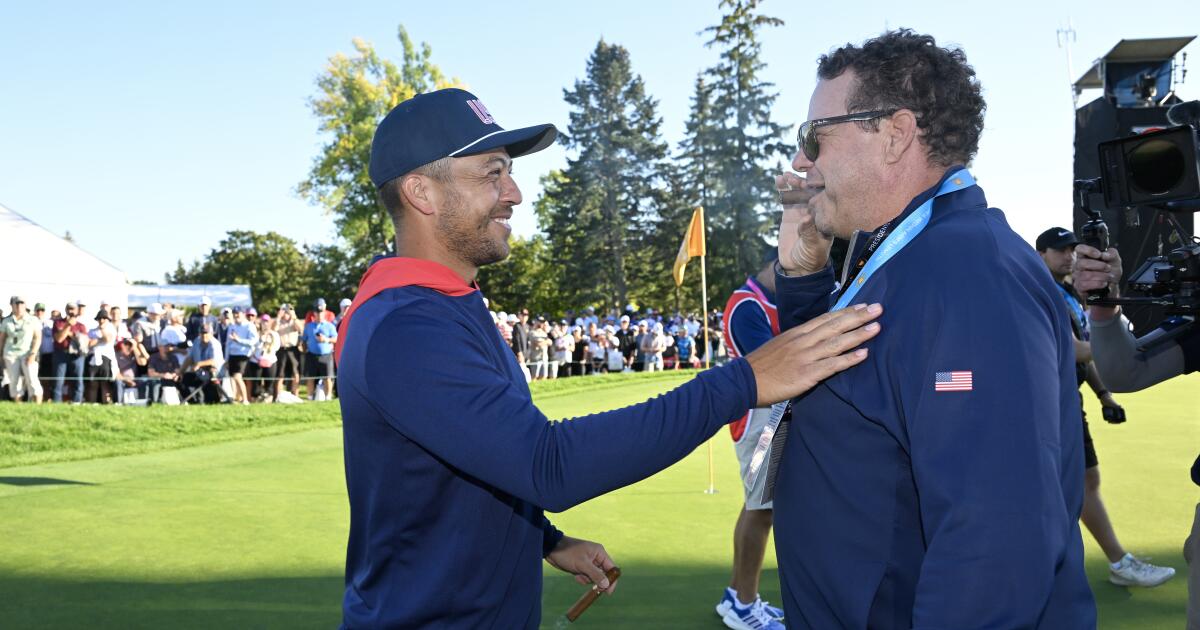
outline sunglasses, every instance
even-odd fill
[[[810,162],[814,162],[819,154],[819,141],[815,131],[820,127],[849,122],[864,122],[892,115],[899,110],[880,110],[856,113],[807,121],[800,125],[797,135],[797,144],[805,156]]]

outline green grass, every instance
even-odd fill
[[[189,439],[203,432],[175,429],[182,437],[151,431],[140,440],[109,443],[152,447],[140,454],[0,468],[0,628],[329,628],[338,623],[347,514],[336,406],[332,423],[243,420],[213,425],[217,434],[299,426],[288,433],[178,448],[161,448],[172,439]],[[711,609],[728,578],[732,526],[742,499],[732,449],[724,431],[713,440],[719,493],[707,496],[707,448],[703,448],[657,476],[552,517],[566,532],[602,542],[626,572],[615,597],[600,600],[578,623],[577,627],[721,628]],[[1184,571],[1180,550],[1199,494],[1185,474],[1200,442],[1200,378],[1192,376],[1140,394],[1119,397],[1129,410],[1130,422],[1122,427],[1093,423],[1104,479],[1104,495],[1124,546]],[[1181,575],[1159,589],[1124,589],[1107,584],[1099,550],[1085,533],[1088,575],[1099,602],[1102,628],[1182,628],[1186,589]],[[673,386],[683,374],[644,379],[621,376],[535,385],[535,399],[550,418],[568,417],[634,403]],[[566,576],[547,567],[543,613],[548,628],[582,590]],[[137,424],[122,412],[143,411],[84,407],[107,428]],[[779,601],[774,555],[769,551],[762,592],[768,600]],[[61,441],[74,454],[80,454],[89,416],[72,417],[74,439]],[[208,407],[195,410],[222,418],[239,407]],[[224,422],[200,415],[190,422]],[[0,444],[16,432],[5,428]]]

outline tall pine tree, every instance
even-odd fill
[[[758,268],[767,246],[765,239],[776,232],[779,218],[774,208],[772,168],[778,169],[792,149],[784,137],[788,127],[771,121],[771,108],[777,96],[773,84],[760,78],[764,66],[758,34],[764,28],[783,25],[782,20],[758,13],[761,0],[721,0],[720,4],[725,14],[719,24],[705,30],[713,37],[706,45],[720,49],[720,61],[698,78],[685,140],[679,145],[684,177],[697,203],[705,206],[709,238],[708,274],[710,295],[725,296]]]
[[[647,94],[642,78],[633,72],[629,52],[622,46],[600,41],[587,61],[585,78],[576,81],[572,90],[564,90],[564,98],[572,109],[567,133],[563,135],[563,143],[575,153],[563,171],[544,179],[545,190],[536,205],[540,225],[550,244],[550,256],[561,275],[560,288],[569,304],[619,308],[628,302],[632,277],[630,266],[641,264],[648,230],[653,227],[654,202],[668,146],[660,138],[661,119],[657,112],[657,101]]]

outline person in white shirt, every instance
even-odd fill
[[[248,321],[244,310],[240,307],[234,307],[233,312],[233,322],[227,329],[226,347],[227,357],[227,371],[233,382],[234,394],[235,401],[242,404],[250,404],[244,376],[246,367],[259,339],[257,328],[252,322]]]
[[[85,392],[85,402],[105,404],[113,402],[116,398],[115,378],[116,374],[116,358],[115,353],[116,329],[111,321],[109,311],[101,309],[95,316],[96,326],[88,332],[90,349],[87,361]]]

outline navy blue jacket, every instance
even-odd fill
[[[500,336],[478,292],[455,298],[418,285],[388,289],[362,304],[348,323],[339,364],[339,386],[344,427],[344,457],[351,513],[342,619],[346,628],[536,628],[540,624],[542,559],[562,536],[543,515],[543,509],[558,511],[647,477],[680,459],[756,402],[756,383],[744,359],[704,373],[670,393],[632,407],[552,424],[535,406],[513,353]]]
[[[780,467],[774,502],[777,552],[788,628],[1044,628],[1055,630],[1096,626],[1095,603],[1085,577],[1078,519],[1084,493],[1080,403],[1075,380],[1072,335],[1064,301],[1041,259],[1008,226],[1000,210],[990,209],[977,185],[937,198],[929,225],[864,284],[854,303],[883,303],[882,334],[868,343],[871,359],[829,379],[794,402],[792,425]],[[781,326],[788,329],[828,310],[832,304],[833,272],[801,277],[776,277]],[[936,372],[972,371],[971,391],[935,391]],[[935,193],[936,185],[912,201],[905,215]]]

